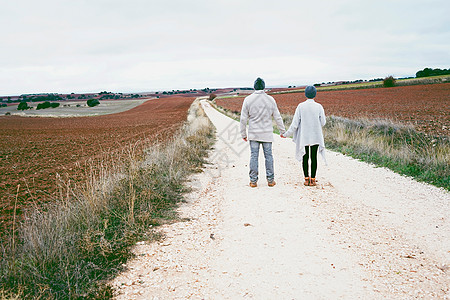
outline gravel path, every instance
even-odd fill
[[[127,264],[128,270],[111,282],[117,291],[117,299],[388,299],[450,299],[450,205],[450,193],[396,174],[384,168],[377,168],[334,152],[327,151],[328,167],[319,162],[317,187],[304,187],[300,164],[294,158],[294,142],[276,137],[273,145],[277,186],[270,188],[261,175],[257,188],[249,188],[248,183],[249,148],[239,137],[238,123],[222,115],[203,102],[205,110],[217,129],[218,139],[204,172],[193,177],[191,182],[194,190],[179,210],[183,221],[163,226],[160,230],[167,237],[160,243],[139,243],[134,250],[138,257]],[[260,173],[264,174],[263,159],[260,158]]]

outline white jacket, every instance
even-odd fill
[[[319,152],[325,160],[325,146],[322,128],[326,123],[326,119],[324,110],[321,104],[315,102],[314,99],[308,99],[297,106],[290,128],[282,136],[289,137],[293,135],[293,140],[296,144],[296,160],[302,161],[305,150],[305,146],[319,144]]]
[[[273,117],[281,133],[285,133],[285,128],[280,114],[275,101],[273,97],[268,95],[262,90],[256,90],[255,92],[245,98],[242,107],[240,119],[240,130],[242,138],[247,138],[251,140],[263,142],[273,142],[273,132],[272,117]],[[247,136],[247,120],[249,127]]]

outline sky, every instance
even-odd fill
[[[152,91],[231,87],[251,87],[256,77],[262,77],[268,86],[304,85],[331,81],[369,79],[390,76],[398,77],[415,76],[416,72],[426,67],[446,69],[450,67],[450,0],[380,0],[374,1],[352,0],[269,0],[38,0],[0,0],[0,96],[36,93],[82,93],[106,91],[127,93]]]

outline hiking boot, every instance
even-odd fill
[[[255,182],[250,182],[249,186],[250,184],[250,187],[255,188],[253,187],[257,187],[257,183]]]
[[[310,181],[309,186],[316,186],[316,179],[314,178],[310,178]]]
[[[304,184],[305,186],[309,186],[310,184],[310,178],[309,177],[305,177],[305,181]]]
[[[275,186],[276,184],[276,183],[273,179],[272,181],[268,181],[268,186],[271,187]]]

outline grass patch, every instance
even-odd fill
[[[327,148],[331,149],[364,161],[376,164],[378,166],[386,167],[398,173],[412,177],[417,180],[429,183],[450,190],[450,149],[450,142],[448,137],[432,137],[417,131],[411,126],[401,125],[388,120],[374,120],[362,119],[354,120],[333,116],[329,116],[324,131],[324,137]]]
[[[197,100],[191,106],[186,123],[171,141],[154,145],[147,150],[145,157],[137,157],[134,144],[128,150],[128,159],[114,165],[107,165],[89,170],[89,178],[82,187],[73,188],[67,183],[62,183],[59,199],[43,209],[36,209],[26,216],[14,234],[0,243],[0,251],[3,258],[0,263],[0,299],[61,299],[86,298],[103,299],[112,297],[113,291],[106,285],[106,281],[119,272],[123,263],[132,256],[130,249],[137,241],[157,239],[150,228],[176,216],[173,209],[182,198],[187,189],[184,184],[192,172],[199,172],[214,138],[214,129]]]
[[[433,137],[417,131],[413,127],[395,123],[389,120],[349,119],[333,116],[328,116],[324,131],[324,140],[327,148],[382,167],[386,167],[397,173],[413,177],[417,180],[450,190],[450,141],[448,137]],[[239,113],[218,106],[212,103],[217,110],[238,121]],[[287,130],[292,122],[293,115],[282,114],[283,121]],[[279,134],[278,130],[274,121],[274,133]]]

